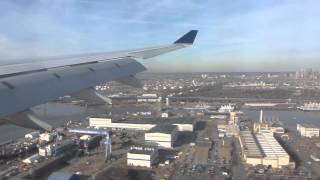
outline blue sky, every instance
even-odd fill
[[[171,43],[190,29],[199,29],[198,37],[193,47],[151,59],[142,61],[150,71],[279,71],[294,70],[305,67],[320,69],[320,10],[320,1],[316,0],[189,0],[133,0],[0,0],[0,59],[10,59],[15,58],[93,52],[99,52],[160,45]]]

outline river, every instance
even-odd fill
[[[302,123],[313,124],[320,127],[320,112],[314,112],[294,111],[288,111],[268,110],[264,110],[263,113],[264,118],[268,119],[278,119],[283,123],[284,127],[290,130],[296,130],[296,127],[297,123]],[[260,111],[256,110],[243,110],[243,111],[248,118],[254,120],[259,121]]]
[[[36,107],[32,109],[41,117],[47,122],[55,126],[64,125],[68,120],[77,121],[82,120],[91,115],[102,114],[108,114],[111,110],[114,115],[125,113],[129,111],[150,111],[152,108],[153,112],[156,109],[149,107],[124,107],[114,108],[103,106],[96,106],[88,108],[83,107],[70,104],[56,103],[47,103],[47,104]],[[285,111],[265,110],[263,113],[265,118],[269,118],[278,119],[283,123],[284,127],[291,130],[296,130],[296,123],[308,123],[316,125],[320,127],[320,112],[314,112],[292,111]],[[1,131],[0,142],[2,142],[11,139],[13,140],[17,138],[22,137],[27,133],[32,131],[32,130],[12,125],[4,125],[0,127],[0,133]],[[256,110],[243,110],[246,116],[250,119],[258,121],[259,117],[260,111]]]

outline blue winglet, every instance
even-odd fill
[[[198,30],[191,30],[176,41],[175,40],[174,44],[193,44],[193,43],[198,32]]]

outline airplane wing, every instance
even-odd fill
[[[78,92],[83,89],[91,90],[90,88],[100,83],[117,80],[126,84],[137,85],[134,75],[147,69],[136,60],[139,59],[146,59],[179,49],[192,45],[197,34],[197,30],[191,30],[172,44],[164,46],[105,53],[99,53],[75,55],[59,57],[53,57],[21,60],[21,63],[9,64],[0,65],[0,119],[19,112],[27,111],[31,107],[57,99],[59,97]]]

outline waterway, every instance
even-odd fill
[[[47,103],[47,104],[36,107],[32,109],[41,117],[47,122],[57,127],[57,126],[64,125],[68,120],[77,121],[84,120],[86,117],[99,114],[109,114],[111,111],[113,115],[124,114],[128,112],[141,111],[155,111],[160,110],[154,107],[122,107],[114,108],[103,106],[95,106],[87,108],[70,104],[56,103]],[[263,113],[265,119],[274,119],[278,120],[282,122],[285,128],[292,130],[296,130],[296,123],[306,123],[313,124],[320,127],[320,112],[287,111],[269,110],[264,110]],[[33,130],[23,128],[12,125],[2,125],[0,128],[1,135],[0,138],[0,142],[2,142],[11,139],[13,140],[23,136],[27,133],[33,131]],[[243,110],[246,116],[250,119],[258,121],[259,117],[260,111],[256,110]]]
[[[315,112],[317,111],[312,112],[296,111],[288,111],[268,110],[264,110],[263,113],[264,119],[269,119],[278,120],[282,122],[284,127],[290,130],[296,130],[296,127],[297,123],[302,123],[313,124],[320,127],[320,112]],[[248,118],[252,120],[259,121],[260,111],[256,110],[243,110],[243,111]]]
[[[62,125],[66,124],[66,122],[70,120],[73,121],[77,121],[85,119],[88,116],[104,112],[103,109],[99,108],[86,108],[69,104],[55,103],[47,103],[47,104],[34,107],[34,108],[31,109],[41,118],[45,121],[52,125],[56,127]],[[32,130],[8,124],[9,125],[4,125],[0,126],[0,133],[1,131],[0,142],[2,142],[8,140],[13,140],[24,136],[25,134],[35,130]]]
[[[37,106],[32,109],[42,120],[56,127],[64,125],[69,121],[77,122],[78,121],[85,120],[87,116],[92,116],[102,114],[108,114],[112,113],[113,116],[121,115],[125,115],[129,112],[146,111],[159,111],[160,109],[156,107],[135,107],[131,106],[125,107],[127,106],[115,107],[113,108],[109,106],[97,106],[85,107],[64,103],[56,103],[53,102]],[[1,137],[0,135],[0,143],[8,140],[14,140],[22,137],[26,134],[35,130],[33,130],[20,127],[13,125],[8,124],[0,126]]]

